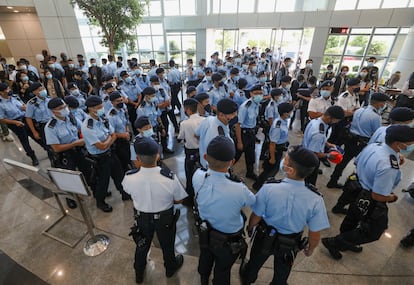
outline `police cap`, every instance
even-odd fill
[[[134,123],[134,127],[137,129],[141,129],[146,126],[151,124],[150,123],[149,118],[146,116],[141,116],[137,118]]]
[[[115,87],[111,84],[113,83],[106,83],[104,87],[103,88],[105,91],[111,88],[113,88]]]
[[[209,95],[206,93],[200,93],[196,95],[195,94],[194,99],[195,99],[199,102],[201,102],[206,99],[209,99]]]
[[[396,107],[391,111],[389,115],[389,119],[400,122],[410,121],[414,119],[414,111],[411,109],[407,107]]]
[[[159,82],[159,80],[158,76],[151,76],[150,78],[150,82]]]
[[[211,78],[213,82],[218,81],[220,81],[222,79],[222,75],[219,73],[214,73]]]
[[[327,81],[322,82],[319,87],[319,89],[323,88],[324,87],[332,87],[334,85],[333,81],[329,80],[325,80]]]
[[[102,100],[99,96],[95,95],[91,95],[93,96],[89,96],[86,100],[85,103],[86,107],[94,107],[98,105],[102,104]]]
[[[238,105],[232,100],[228,98],[223,98],[225,99],[221,99],[217,104],[217,111],[226,114],[231,114],[237,111],[238,109]]]
[[[147,87],[143,89],[142,94],[142,95],[146,96],[144,95],[152,95],[156,93],[156,90],[152,87]]]
[[[371,100],[373,101],[382,102],[386,102],[389,98],[386,94],[380,93],[373,93],[371,96]]]
[[[258,84],[254,85],[250,90],[251,91],[262,91],[262,86]]]
[[[390,125],[386,130],[386,141],[387,141],[396,142],[394,141],[403,142],[410,142],[414,141],[414,129],[407,125]]]
[[[292,78],[290,76],[286,75],[281,78],[281,82],[291,82]]]
[[[277,96],[279,96],[283,94],[283,91],[279,88],[273,88],[270,93],[270,94],[272,97]]]
[[[120,74],[120,76],[121,78],[127,75],[128,75],[127,71],[123,70],[125,71],[121,71]]]
[[[291,159],[300,165],[304,167],[310,168],[314,168],[318,166],[319,164],[319,160],[315,153],[301,146],[294,146],[289,150],[288,154],[290,159]]]
[[[31,92],[32,92],[40,88],[41,86],[42,88],[42,84],[38,82],[34,82],[33,84],[29,86],[28,91]]]
[[[212,68],[208,67],[207,66],[204,70],[205,74],[206,73],[212,72]]]
[[[186,94],[190,94],[191,92],[196,91],[196,88],[193,86],[191,86],[187,88],[186,93]]]
[[[65,97],[64,100],[69,107],[72,108],[78,108],[80,104],[79,105],[79,101],[76,98],[76,97],[72,95],[69,95]]]
[[[213,158],[220,161],[230,161],[235,158],[235,153],[236,153],[234,144],[232,140],[224,136],[217,136],[212,140],[211,140],[207,147],[207,155],[208,155]]]
[[[281,116],[282,114],[291,112],[293,109],[293,105],[289,103],[284,102],[284,103],[279,104],[278,107],[278,111]]]
[[[134,146],[135,151],[137,155],[153,155],[158,154],[159,150],[159,145],[151,138],[145,138],[147,137],[140,139],[135,141]]]
[[[1,83],[0,84],[0,91],[5,91],[9,86],[7,83],[3,82]]]
[[[351,78],[347,80],[347,85],[350,86],[354,86],[360,84],[360,79],[356,78]]]
[[[49,109],[54,109],[60,106],[65,104],[64,100],[59,97],[54,97],[56,98],[53,98],[49,101],[47,106],[48,106]]]
[[[74,75],[81,76],[83,75],[83,72],[79,70],[78,70],[76,71],[75,71]]]
[[[118,91],[114,91],[110,93],[109,98],[111,102],[117,99],[122,97],[120,92]]]
[[[233,68],[230,70],[230,74],[239,74],[239,69],[237,68]]]
[[[184,100],[183,105],[186,106],[195,106],[193,105],[197,106],[199,102],[195,99],[191,98]]]
[[[70,89],[76,88],[77,89],[78,88],[75,82],[72,82],[68,83],[68,84],[67,88]]]

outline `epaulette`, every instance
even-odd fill
[[[219,126],[217,127],[218,131],[218,135],[221,136],[225,136],[225,134],[224,130],[222,126]]]
[[[56,126],[57,120],[56,118],[52,118],[49,123],[48,126],[48,127],[52,129]]]
[[[230,180],[237,183],[242,183],[243,181],[243,179],[238,175],[233,172],[226,174],[225,177]]]
[[[346,92],[342,95],[344,99],[345,98],[349,95],[349,94],[350,93]]]
[[[399,169],[399,166],[397,158],[395,155],[391,154],[390,156],[390,160],[391,168],[395,169]]]
[[[251,99],[250,101],[249,99],[246,103],[246,107],[249,107],[252,103]]]
[[[110,129],[110,125],[108,120],[106,119],[101,120],[103,121],[103,125],[108,129]]]
[[[283,181],[280,179],[276,179],[273,177],[269,178],[263,183],[267,184],[276,183],[280,183]]]
[[[132,169],[127,171],[126,174],[127,175],[131,175],[136,173],[140,171],[140,169],[136,168],[138,169]]]
[[[171,179],[172,181],[174,178],[174,174],[171,170],[166,167],[162,167],[160,171],[160,174],[166,177]]]
[[[77,127],[77,123],[76,119],[73,114],[69,114],[69,119],[72,124]]]
[[[306,186],[306,187],[316,194],[322,197],[323,197],[323,194],[320,192],[318,190],[314,185],[308,183],[304,185]]]
[[[276,123],[276,127],[275,125],[276,128],[280,128],[282,121],[280,120],[279,119]]]
[[[273,106],[275,102],[273,100],[272,102],[271,100],[270,105]]]
[[[325,134],[325,127],[323,123],[320,123],[319,127],[319,131],[321,134]]]
[[[115,109],[111,109],[110,113],[109,114],[113,116],[117,114],[116,110]]]
[[[87,127],[91,129],[93,129],[93,125],[94,123],[92,118],[89,118],[87,122]]]
[[[37,97],[34,97],[27,102],[30,104],[36,104],[37,102]]]

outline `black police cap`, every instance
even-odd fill
[[[411,108],[405,107],[396,107],[391,111],[389,115],[389,119],[400,122],[410,121],[414,119],[414,112]]]
[[[137,129],[141,129],[146,126],[151,124],[150,123],[149,118],[146,116],[141,116],[137,118],[134,123],[134,127]]]
[[[186,89],[186,94],[190,94],[191,92],[196,91],[196,88],[193,86],[191,86]]]
[[[120,92],[118,91],[114,91],[110,93],[109,98],[111,102],[117,99],[122,97]]]
[[[146,96],[144,95],[151,95],[156,93],[156,90],[152,87],[147,87],[143,89],[142,94],[142,95]]]
[[[212,68],[208,67],[207,66],[204,70],[205,74],[206,73],[212,72]]]
[[[262,90],[262,86],[258,84],[254,85],[250,90],[251,91],[261,91]]]
[[[201,102],[206,99],[209,99],[209,95],[206,93],[200,93],[196,95],[195,94],[194,99],[195,99],[199,102]]]
[[[291,82],[292,78],[290,76],[286,75],[281,78],[281,82]]]
[[[395,142],[393,141],[404,142],[410,142],[414,141],[414,129],[407,125],[390,125],[386,130],[386,141],[391,140],[389,141]]]
[[[164,68],[158,68],[157,67],[156,72],[157,75],[163,73],[165,71]]]
[[[320,89],[324,87],[330,87],[334,85],[333,81],[329,80],[325,80],[327,81],[322,82],[319,87]]]
[[[3,82],[1,83],[0,84],[0,91],[5,91],[9,86],[7,83]]]
[[[136,140],[134,144],[134,148],[137,155],[153,155],[158,154],[159,150],[159,145],[151,138],[141,138],[143,139]]]
[[[238,110],[238,106],[233,100],[226,98],[222,99],[217,103],[217,111],[222,113],[225,114],[231,114],[237,111]]]
[[[38,82],[34,82],[33,84],[29,86],[28,91],[28,92],[32,92],[38,89],[38,88],[42,87],[42,84]]]
[[[81,76],[83,75],[83,72],[79,70],[78,70],[76,71],[75,71],[74,75]]]
[[[233,68],[230,70],[230,74],[236,75],[234,74],[239,74],[239,69],[237,68]]]
[[[347,85],[350,86],[354,86],[360,84],[360,79],[356,78],[351,78],[347,80]]]
[[[184,100],[183,105],[186,106],[195,106],[193,105],[197,106],[199,102],[195,99],[191,98]]]
[[[283,94],[283,91],[279,88],[273,88],[270,93],[270,94],[272,97],[277,96],[279,96]]]
[[[76,98],[76,97],[72,95],[69,95],[65,97],[64,100],[69,107],[72,108],[78,108],[80,104],[79,105],[79,101]]]
[[[103,88],[105,91],[109,89],[115,87],[111,84],[113,83],[106,83],[104,87]]]
[[[127,71],[123,70],[125,71],[121,71],[120,74],[120,76],[121,78],[127,75],[128,75]]]
[[[230,161],[235,158],[235,153],[236,153],[234,144],[232,140],[224,136],[217,136],[212,140],[211,140],[207,147],[207,155],[208,155],[213,158],[220,161]]]
[[[300,165],[304,167],[310,168],[314,168],[318,166],[319,164],[319,160],[315,153],[301,146],[293,146],[288,153],[290,159],[291,159]]]
[[[91,95],[93,96],[90,96],[86,99],[85,104],[86,107],[94,107],[103,103],[101,98],[100,97],[96,95]]]
[[[337,119],[341,120],[345,117],[345,113],[342,107],[338,106],[331,106],[325,111],[325,115],[326,114],[335,119]]]
[[[371,96],[371,100],[374,101],[380,102],[384,102],[388,100],[389,100],[389,98],[386,94],[382,93],[373,93]]]
[[[47,106],[48,106],[49,109],[54,109],[60,106],[65,104],[64,100],[59,97],[54,97],[56,98],[53,98],[49,101]]]
[[[293,109],[293,105],[289,103],[284,102],[284,103],[279,104],[278,107],[278,113],[281,115],[285,113],[288,113],[292,111]]]

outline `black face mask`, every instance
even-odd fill
[[[356,88],[354,88],[353,91],[355,93],[359,93],[360,89],[360,87]]]
[[[209,113],[211,113],[211,108],[210,104],[206,104],[208,105],[204,106],[204,110]]]
[[[238,121],[238,116],[236,116],[228,122],[228,125],[231,126],[235,125]]]
[[[117,108],[122,109],[124,107],[124,103],[122,102],[118,103],[116,105]]]

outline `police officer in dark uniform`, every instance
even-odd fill
[[[359,179],[361,191],[356,200],[352,203],[340,228],[340,234],[334,237],[329,237],[322,239],[323,245],[328,249],[331,256],[337,260],[342,258],[341,251],[349,250],[355,252],[362,252],[360,245],[372,242],[379,239],[388,226],[388,210],[387,203],[397,202],[398,196],[392,192],[397,186],[401,179],[399,151],[410,149],[414,143],[414,129],[406,125],[391,125],[386,132],[385,144],[379,143],[370,144],[365,148],[362,151],[356,159],[357,173]]]
[[[291,270],[297,252],[303,249],[306,256],[311,256],[320,239],[320,231],[329,228],[329,223],[322,195],[313,186],[305,184],[304,179],[318,167],[319,163],[318,157],[311,151],[300,146],[295,146],[290,149],[280,165],[280,169],[284,174],[284,180],[269,180],[256,195],[256,202],[252,208],[253,212],[250,217],[248,231],[250,236],[256,226],[255,235],[249,261],[241,271],[242,285],[252,284],[257,278],[260,269],[270,255],[274,255],[274,274],[271,284],[285,285]],[[308,237],[308,244],[301,239],[305,226],[309,226]]]
[[[103,102],[99,96],[94,95],[87,98],[85,104],[88,111],[88,116],[82,124],[81,128],[85,143],[85,145],[91,159],[94,161],[95,181],[93,188],[98,208],[105,212],[112,212],[112,207],[104,201],[108,193],[109,180],[111,175],[111,145],[115,142],[116,138],[113,128],[105,116],[105,112]]]
[[[24,122],[24,118],[26,109],[26,105],[21,101],[19,97],[13,95],[7,83],[0,83],[0,122],[8,125],[6,126],[15,133],[21,143],[23,148],[25,151],[27,156],[31,158],[33,166],[37,166],[39,163],[34,151],[31,147],[29,141],[28,136],[33,136],[27,126]]]
[[[380,93],[374,93],[371,97],[370,105],[366,108],[361,108],[354,113],[350,130],[350,138],[346,140],[344,149],[345,151],[342,162],[337,164],[327,184],[327,188],[342,188],[344,185],[339,184],[338,181],[347,165],[354,157],[358,155],[367,144],[370,138],[381,125],[381,114],[385,108],[385,104],[388,99],[387,95]]]
[[[183,264],[183,256],[180,254],[175,257],[174,248],[176,229],[176,223],[179,217],[179,211],[174,212],[173,204],[180,203],[187,196],[176,175],[168,170],[157,166],[157,162],[160,158],[158,144],[150,138],[144,138],[135,142],[134,147],[137,155],[136,159],[140,162],[140,169],[129,170],[122,183],[126,192],[132,196],[135,212],[136,225],[132,228],[131,234],[136,244],[135,259],[134,265],[137,283],[142,283],[147,262],[147,256],[155,231],[162,249],[167,278],[172,277]]]
[[[222,285],[230,285],[230,274],[231,268],[238,256],[244,254],[247,246],[242,235],[244,224],[244,220],[241,214],[241,209],[246,206],[250,206],[254,204],[255,200],[254,196],[246,186],[245,184],[239,181],[234,181],[228,173],[229,168],[234,163],[235,149],[233,142],[228,138],[224,136],[217,136],[208,144],[207,151],[204,156],[208,163],[209,167],[207,171],[200,169],[196,171],[193,177],[193,183],[195,194],[195,200],[198,210],[198,214],[196,220],[199,226],[200,248],[200,255],[198,269],[201,279],[201,285],[207,285],[209,278],[214,265],[214,271],[213,284]]]
[[[46,125],[44,130],[45,134],[46,142],[51,148],[53,152],[53,163],[54,167],[72,170],[78,169],[86,175],[85,171],[86,163],[85,165],[83,146],[85,145],[83,138],[79,138],[81,124],[70,112],[63,99],[58,97],[51,99],[48,103],[48,107],[51,111],[53,115]],[[66,198],[67,206],[72,209],[77,207],[76,202],[72,199]]]

